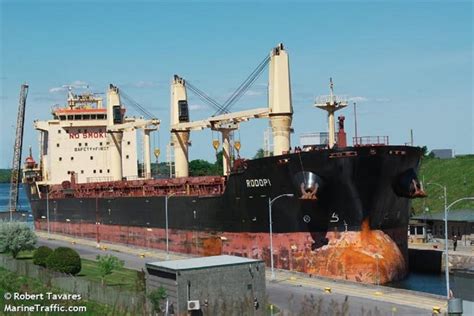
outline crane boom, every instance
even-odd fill
[[[13,157],[11,177],[11,182],[9,204],[10,218],[11,222],[13,217],[13,212],[17,210],[18,201],[21,170],[21,161],[24,126],[25,110],[27,94],[28,94],[28,84],[24,83],[21,86],[19,101],[17,120],[15,140]]]

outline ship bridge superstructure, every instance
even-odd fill
[[[41,182],[48,184],[58,184],[68,180],[78,183],[115,181],[126,179],[151,178],[150,158],[144,158],[146,173],[139,175],[137,163],[137,129],[143,130],[143,147],[145,153],[150,154],[149,141],[150,132],[156,130],[160,122],[156,119],[145,119],[125,116],[126,110],[120,99],[120,90],[111,84],[107,93],[107,106],[103,107],[103,101],[101,97],[93,93],[75,94],[69,91],[66,105],[52,107],[52,113],[53,119],[45,121],[34,121],[35,128],[40,131],[40,160],[39,169]]]

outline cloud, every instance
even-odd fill
[[[49,89],[50,94],[51,93],[55,93],[59,92],[66,91],[66,87],[64,86],[60,86],[62,87],[54,87]]]
[[[157,87],[158,85],[157,83],[150,81],[139,81],[131,85],[137,88],[148,88]]]
[[[195,111],[209,109],[209,107],[205,105],[199,104],[190,104],[189,106],[189,110],[191,111]]]
[[[249,90],[244,94],[247,96],[259,96],[263,95],[263,91],[255,90]]]
[[[80,88],[84,89],[89,87],[88,83],[83,81],[77,80],[76,80],[71,83],[62,85],[58,87],[54,87],[49,89],[50,94],[51,93],[55,93],[67,91],[69,87],[77,89]]]
[[[368,98],[360,96],[353,96],[355,97],[350,97],[348,100],[348,101],[353,102],[365,102],[369,100]]]

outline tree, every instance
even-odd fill
[[[264,151],[261,147],[260,149],[258,149],[256,153],[253,158],[253,159],[264,158]]]
[[[96,259],[97,259],[101,277],[103,286],[105,283],[105,278],[106,276],[111,274],[113,271],[123,267],[124,265],[124,261],[120,260],[116,257],[112,255],[107,255],[103,256],[97,255]]]
[[[214,165],[215,165],[215,171],[217,175],[223,175],[223,150],[220,150],[220,151],[216,153],[216,161]]]
[[[198,176],[213,175],[215,171],[215,166],[207,161],[199,159],[195,159],[197,160],[192,160],[189,164],[189,171],[191,176]]]
[[[30,250],[34,249],[37,241],[37,237],[34,233],[26,223],[14,222],[0,222],[0,252],[10,252],[15,259],[20,251],[26,250]]]
[[[148,298],[149,298],[153,306],[154,311],[158,313],[162,312],[161,304],[162,302],[167,296],[166,290],[161,286],[160,287],[155,289],[148,294]]]

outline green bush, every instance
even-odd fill
[[[81,259],[78,253],[74,250],[70,248],[64,247],[57,247],[46,260],[46,267],[49,269],[65,273],[74,275],[78,274],[81,270]]]
[[[46,246],[41,246],[35,250],[33,257],[33,264],[41,266],[46,267],[46,261],[49,256],[53,253],[53,250],[50,248]]]
[[[163,301],[167,297],[167,293],[163,286],[158,287],[160,288],[156,288],[150,292],[147,296],[151,302],[153,306],[154,311],[159,313],[163,311],[161,306]]]

